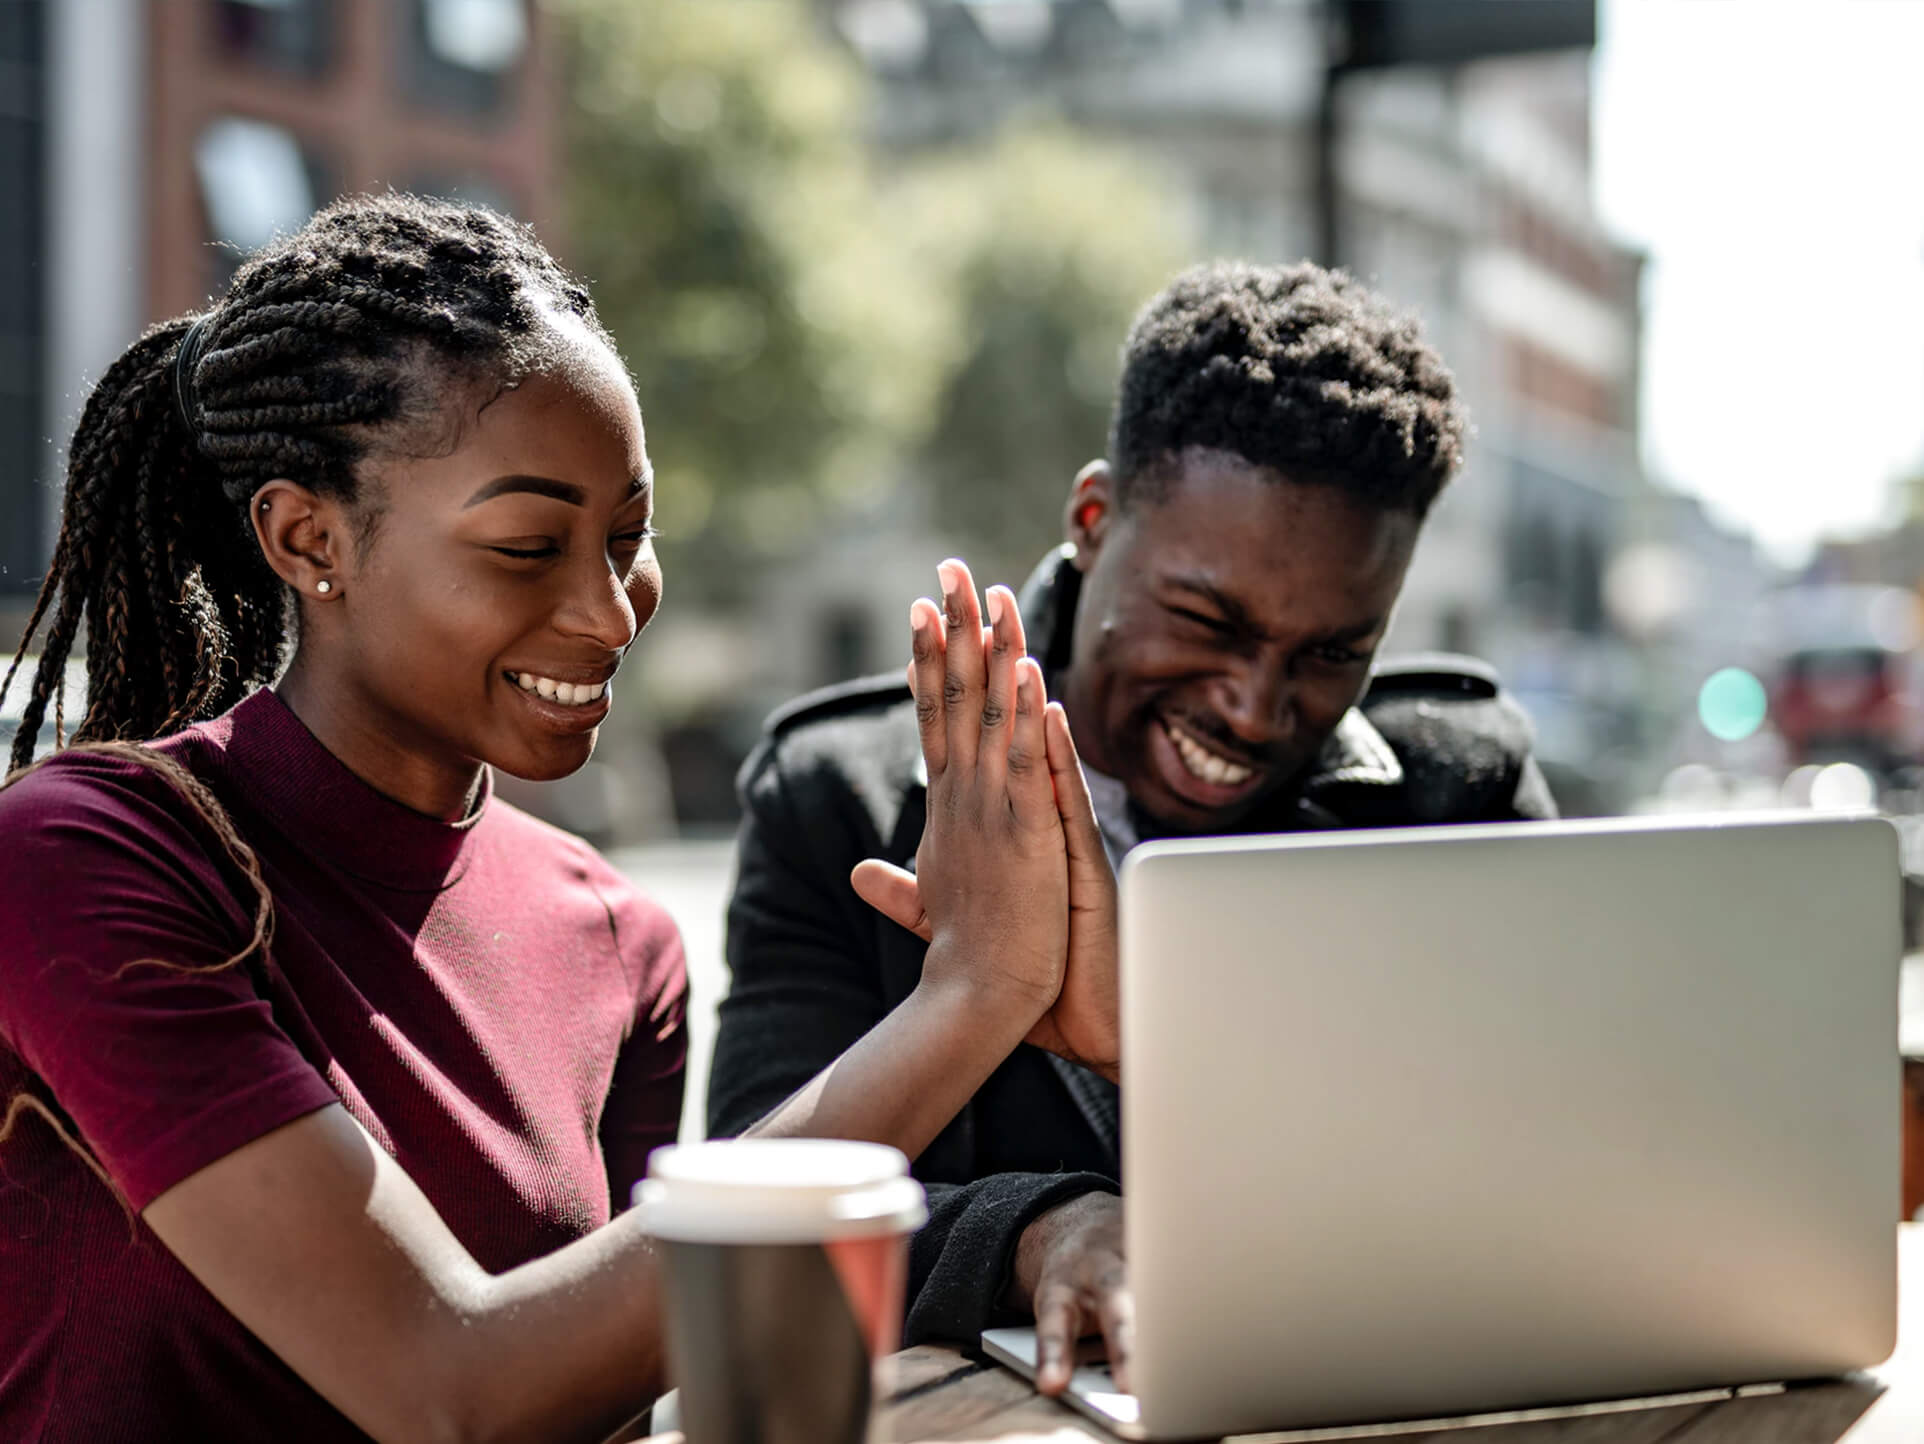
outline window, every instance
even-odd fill
[[[308,219],[327,192],[316,167],[289,130],[262,121],[225,116],[210,123],[196,141],[195,158],[210,238],[216,243],[216,284],[223,283],[244,257],[278,235],[296,229]]]
[[[410,62],[407,73],[411,97],[427,105],[479,114],[499,112],[510,98],[512,81],[529,47],[530,29],[526,0],[408,0]]]
[[[255,64],[315,77],[325,70],[333,58],[335,0],[217,0],[212,9],[216,42],[223,53]]]
[[[41,439],[46,432],[42,375],[45,337],[45,133],[43,121],[46,12],[41,0],[0,5],[0,196],[7,198],[0,206],[0,596],[33,591],[46,564],[46,507],[53,494],[38,484],[44,459]]]

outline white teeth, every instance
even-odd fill
[[[1174,724],[1166,724],[1166,729],[1188,771],[1200,780],[1219,786],[1238,786],[1254,774],[1252,768],[1224,760],[1200,745]]]
[[[561,682],[531,674],[508,672],[508,677],[522,689],[565,706],[581,706],[601,699],[607,689],[607,682],[590,684]]]

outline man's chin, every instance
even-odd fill
[[[1197,801],[1168,786],[1166,782],[1152,773],[1153,782],[1130,789],[1133,803],[1159,835],[1182,836],[1209,836],[1239,831],[1248,818],[1282,789],[1283,785],[1272,780],[1232,803],[1212,805]]]

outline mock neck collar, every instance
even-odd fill
[[[261,688],[214,722],[204,725],[208,736],[225,750],[232,784],[298,846],[362,882],[401,891],[433,891],[453,884],[464,870],[470,842],[490,806],[492,775],[484,766],[480,790],[466,818],[451,823],[417,812],[366,783],[320,742],[271,688]]]

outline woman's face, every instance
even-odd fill
[[[584,343],[564,372],[530,378],[462,416],[457,443],[446,455],[370,462],[368,501],[379,509],[367,541],[357,545],[333,600],[304,606],[302,652],[320,643],[330,691],[349,706],[327,705],[335,749],[391,750],[386,763],[342,754],[377,786],[391,770],[411,771],[402,755],[468,775],[483,761],[520,778],[549,781],[586,763],[612,701],[610,683],[627,649],[659,606],[662,582],[652,543],[652,484],[638,405],[625,371],[604,346]]]

